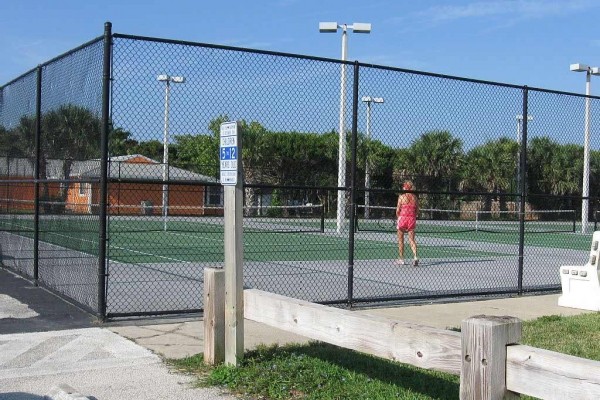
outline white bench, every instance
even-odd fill
[[[560,271],[562,290],[562,294],[558,300],[558,305],[563,307],[576,308],[595,311],[600,311],[600,230],[593,233],[592,243],[588,262],[583,266],[561,266]]]

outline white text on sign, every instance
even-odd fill
[[[237,185],[238,181],[239,166],[238,161],[240,158],[238,144],[238,127],[236,122],[227,122],[220,125],[220,146],[219,150],[220,166],[220,180],[222,185]]]

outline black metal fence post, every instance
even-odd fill
[[[108,166],[108,142],[110,118],[110,88],[111,66],[112,26],[111,22],[106,22],[104,26],[104,55],[103,59],[102,104],[101,149],[100,182],[99,215],[99,239],[98,292],[98,313],[100,318],[104,320],[106,313],[106,248],[108,244],[107,237],[107,198],[108,186],[107,182]]]
[[[34,285],[38,286],[39,272],[39,213],[40,209],[39,192],[41,145],[41,117],[42,85],[42,66],[38,66],[36,72],[36,106],[35,141],[34,145],[35,149],[34,180],[34,221],[33,258],[33,275]]]
[[[353,98],[352,109],[352,122],[351,145],[351,166],[350,201],[349,244],[348,267],[348,307],[352,307],[353,300],[354,278],[354,264],[355,230],[356,190],[357,147],[357,122],[358,106],[359,64],[355,60],[354,67]]]
[[[525,216],[526,196],[526,192],[527,184],[526,180],[527,158],[527,153],[528,101],[528,87],[524,85],[523,92],[523,98],[522,131],[519,165],[520,165],[519,187],[518,189],[520,197],[519,218],[519,239],[518,272],[518,293],[520,296],[523,292],[523,275],[524,253]]]

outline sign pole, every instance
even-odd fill
[[[225,265],[225,363],[237,367],[243,357],[244,347],[243,285],[243,179],[241,157],[241,138],[238,134],[238,123],[234,121],[221,124],[220,131],[220,179],[224,189],[224,211],[225,233],[224,237]]]

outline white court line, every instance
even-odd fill
[[[117,249],[148,256],[151,256],[168,260],[173,261],[184,263],[193,264],[194,262],[189,261],[181,260],[174,258],[157,255],[152,253],[148,253],[121,247],[117,246],[110,246],[110,248]]]
[[[167,231],[164,233],[166,233],[177,236],[193,237],[194,238],[206,240],[210,241],[223,242],[223,241],[222,237],[221,239],[208,238],[203,236],[198,236],[195,234],[186,234],[174,232]]]

